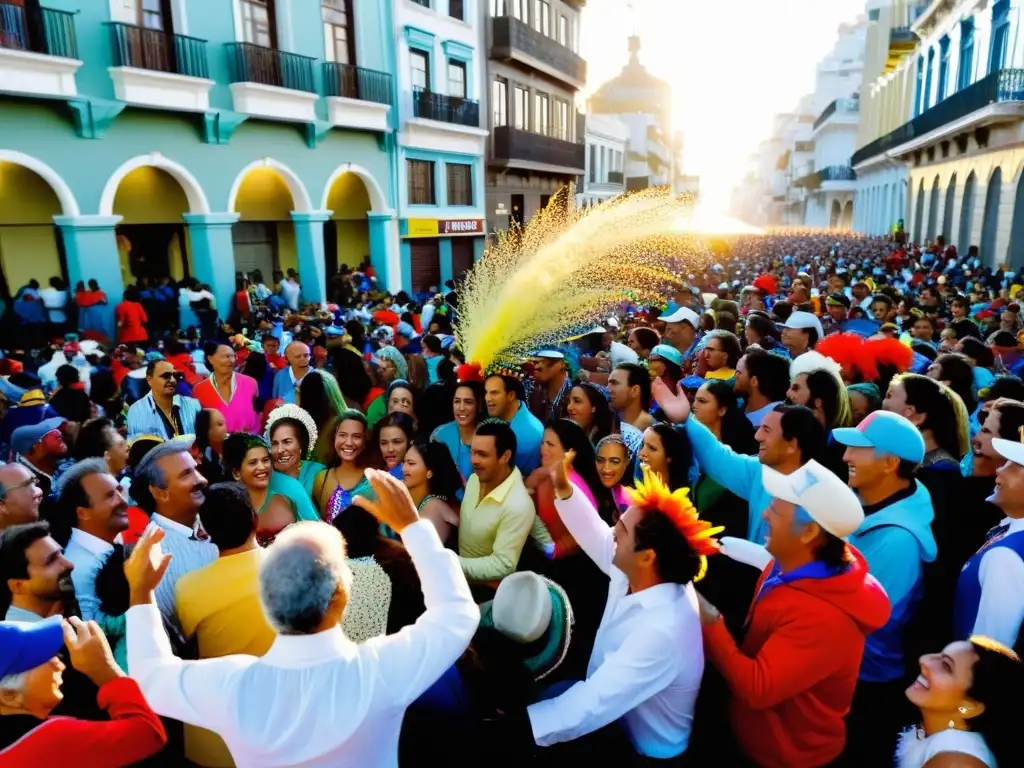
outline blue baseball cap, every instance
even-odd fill
[[[38,667],[57,655],[64,644],[62,617],[54,616],[35,623],[26,623],[14,621],[0,621],[0,678],[23,673]]]
[[[837,442],[850,447],[870,447],[882,452],[916,464],[923,461],[925,453],[925,445],[922,435],[915,425],[902,416],[886,411],[875,411],[867,416],[856,428],[835,428],[832,433]]]
[[[676,348],[666,344],[658,344],[650,351],[649,359],[664,359],[678,366],[682,366],[683,360],[682,353]]]

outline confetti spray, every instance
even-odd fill
[[[629,301],[642,305],[656,305],[664,302],[668,288],[680,275],[697,270],[711,258],[699,239],[686,231],[693,204],[690,196],[675,196],[664,190],[650,190],[613,199],[587,210],[564,204],[566,197],[556,197],[523,228],[502,233],[483,259],[475,264],[459,292],[459,322],[455,335],[467,359],[487,370],[491,365],[517,361],[540,346],[555,344],[582,333]],[[573,187],[566,187],[559,194],[572,198]]]

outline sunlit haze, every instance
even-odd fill
[[[793,109],[801,97],[814,89],[816,65],[836,43],[838,25],[864,12],[865,0],[631,0],[588,0],[583,16],[581,51],[588,63],[587,95],[618,73],[628,60],[627,37],[634,26],[643,43],[639,57],[648,70],[673,86],[673,128],[685,131],[685,173],[700,175],[702,203],[711,210],[726,211],[730,191],[748,168],[748,157],[771,132],[773,115]]]

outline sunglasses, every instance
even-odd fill
[[[169,372],[161,374],[157,377],[165,381],[169,380],[174,379],[180,380],[184,378],[184,374],[177,372]]]

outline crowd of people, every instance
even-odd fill
[[[941,241],[915,247],[903,238],[791,230],[719,242],[707,269],[677,276],[658,308],[628,304],[563,343],[540,346],[517,365],[481,369],[460,350],[458,285],[415,296],[382,292],[367,265],[332,276],[328,304],[302,304],[299,274],[240,275],[231,307],[218,307],[207,286],[158,280],[129,288],[111,316],[101,285],[20,289],[7,320],[20,329],[0,365],[0,765],[39,766],[61,753],[88,765],[306,766],[561,765],[576,759],[628,766],[991,768],[1024,764],[1015,728],[1024,678],[1024,350],[1024,277]]]

